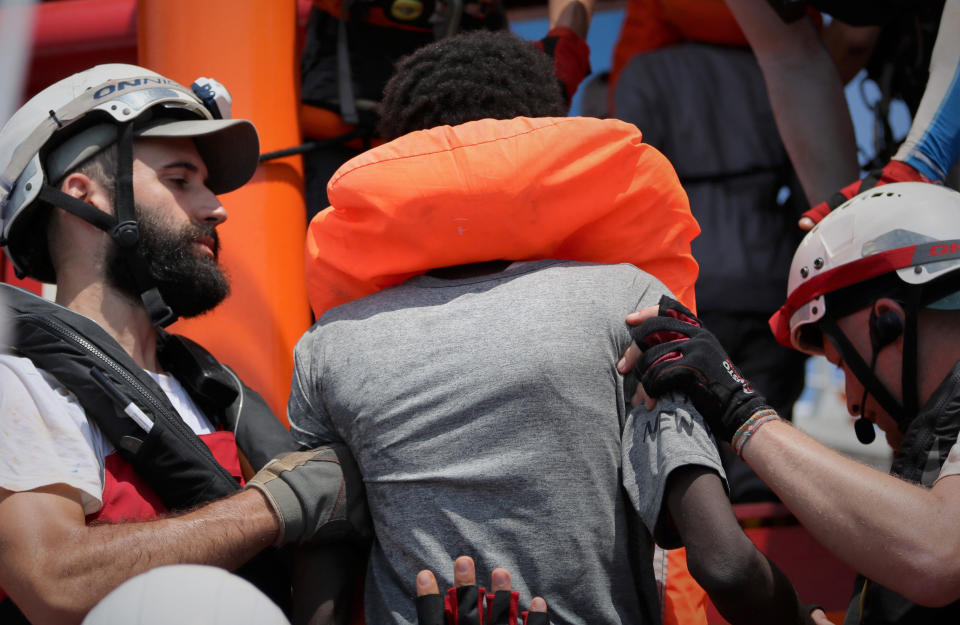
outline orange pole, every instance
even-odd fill
[[[286,404],[292,372],[292,349],[311,322],[305,287],[303,257],[306,221],[301,157],[289,157],[262,164],[250,184],[221,198],[230,216],[221,228],[222,260],[231,278],[232,294],[219,308],[200,318],[176,322],[171,329],[197,340],[263,395],[277,416],[286,423]],[[141,65],[188,85],[199,76],[213,77],[229,89],[233,97],[233,117],[250,119],[259,130],[262,153],[300,144],[298,117],[297,6],[295,1],[241,2],[234,0],[138,0],[138,57]]]

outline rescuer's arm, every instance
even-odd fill
[[[742,444],[741,455],[818,541],[858,572],[924,606],[941,606],[960,599],[960,533],[954,520],[960,515],[960,477],[953,475],[939,479],[931,489],[912,484],[844,457],[781,420],[773,419],[758,425]],[[702,340],[675,340],[677,334],[647,332],[657,326],[643,323],[658,317],[658,307],[649,307],[628,315],[627,320],[651,354],[663,352],[680,353],[682,357],[642,364],[638,373],[652,395],[659,392],[654,388],[671,378],[666,390],[685,393],[716,403],[716,410],[699,410],[716,436],[727,441],[754,413],[749,409],[757,399],[746,399],[742,392],[731,393],[725,402],[715,395],[711,401],[710,390],[730,386],[731,375],[727,369],[718,374],[707,371],[702,365],[730,361],[706,330],[689,331]],[[632,370],[644,353],[633,343],[617,366],[620,372]],[[698,375],[670,376],[664,367],[680,372],[698,371]],[[657,321],[683,332],[688,331],[671,321]],[[736,401],[740,401],[746,411],[737,410]]]
[[[743,457],[811,533],[830,551],[870,579],[890,588],[921,605],[940,606],[960,599],[960,532],[955,521],[960,516],[960,475],[942,478],[930,489],[906,482],[840,455],[785,422],[768,422],[758,429],[743,449]]]
[[[568,107],[581,81],[591,72],[590,63],[590,53],[586,38],[596,0],[549,0],[549,29],[546,36],[533,43],[553,59],[555,73],[562,87],[564,97]]]
[[[324,543],[350,537],[369,535],[369,524],[362,484],[349,453],[341,446],[330,446],[308,451],[294,452],[272,460],[250,480],[246,489],[230,497],[210,503],[183,514],[147,521],[87,526],[78,489],[58,484],[26,491],[0,490],[0,585],[34,624],[79,622],[91,606],[126,579],[157,566],[181,563],[205,564],[234,569],[268,545]]]
[[[960,0],[948,0],[944,5],[937,38],[931,56],[928,80],[921,100],[907,136],[892,159],[879,170],[872,171],[862,181],[858,179],[804,213],[800,223],[800,228],[809,229],[832,210],[851,197],[876,186],[894,182],[943,182],[960,157],[960,123],[956,111],[960,95],[960,40],[955,36],[960,23]]]
[[[550,29],[560,26],[571,28],[579,37],[586,39],[595,6],[597,0],[549,0],[548,4],[549,24]]]
[[[781,20],[769,3],[755,0],[726,0],[754,51],[763,73],[776,122],[788,154],[811,205],[827,199],[835,191],[860,176],[855,136],[839,73],[811,21],[807,17],[789,24]]]
[[[126,580],[149,569],[167,564],[192,563],[215,565],[230,569],[236,568],[265,547],[275,542],[280,530],[280,524],[263,496],[258,492],[245,490],[182,515],[150,521],[87,526],[77,490],[59,484],[31,491],[15,492],[0,490],[0,585],[34,625],[67,625],[80,622],[88,610],[109,592]]]
[[[688,466],[674,470],[669,477],[666,493],[666,503],[673,523],[687,551],[687,562],[694,579],[703,587],[723,617],[733,624],[812,623],[807,607],[801,603],[789,581],[778,568],[763,555],[743,532],[733,512],[719,476],[708,467]]]

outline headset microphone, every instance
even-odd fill
[[[854,425],[855,433],[859,442],[865,445],[868,445],[874,441],[876,437],[876,432],[873,424],[865,418],[861,417],[855,421]]]
[[[879,352],[882,348],[896,340],[903,333],[903,323],[898,315],[892,311],[888,310],[878,315],[873,307],[870,316],[869,325],[872,353],[870,371],[874,370]],[[854,427],[857,438],[860,443],[867,445],[873,442],[876,437],[876,430],[871,422],[861,416],[855,421]],[[867,393],[865,388],[860,404],[861,415],[865,409]]]

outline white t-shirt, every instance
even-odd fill
[[[0,488],[16,492],[30,490],[59,483],[67,484],[80,492],[85,516],[97,512],[102,506],[105,458],[115,450],[96,425],[88,421],[84,411],[75,396],[44,371],[37,369],[29,359],[0,353]],[[148,372],[156,380],[186,424],[198,435],[210,433],[215,429],[207,418],[201,413],[180,383],[173,376]]]
[[[939,475],[937,481],[947,476],[960,474],[960,439],[951,447],[946,460],[943,464]]]

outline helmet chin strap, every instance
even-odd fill
[[[883,409],[894,418],[900,431],[904,432],[919,412],[918,371],[918,318],[920,309],[956,291],[960,286],[960,270],[932,282],[906,289],[902,296],[905,315],[903,333],[904,348],[901,369],[902,404],[896,400],[875,374],[875,365],[881,346],[873,346],[869,368],[835,321],[833,315],[827,314],[819,322],[820,330],[831,342],[854,374],[864,387],[860,405],[861,415],[864,408],[867,395],[873,395]],[[868,445],[875,436],[872,426],[862,417],[854,424],[859,441]]]
[[[138,250],[140,236],[135,208],[132,173],[133,163],[133,124],[128,122],[118,126],[118,160],[115,195],[116,223],[109,232],[112,239],[120,249],[122,255],[130,264],[141,300],[150,317],[151,324],[156,327],[163,328],[174,322],[178,317],[165,302],[149,273],[146,261]]]
[[[45,182],[39,193],[39,198],[65,210],[107,233],[119,249],[122,256],[132,271],[140,298],[149,315],[151,324],[162,329],[177,320],[177,316],[165,302],[149,273],[147,263],[138,250],[140,237],[134,201],[132,173],[133,163],[133,126],[131,122],[118,125],[117,132],[118,161],[115,184],[115,217],[53,187]]]
[[[900,404],[878,378],[874,371],[879,349],[874,349],[869,366],[830,315],[825,315],[819,322],[820,329],[837,350],[841,357],[864,388],[864,392],[860,405],[861,417],[855,425],[859,441],[868,445],[875,436],[871,423],[863,418],[864,403],[868,394],[873,395],[882,408],[895,420],[899,429],[904,432],[917,413],[915,390],[910,403]],[[916,317],[908,311],[906,327],[913,326],[912,333],[913,341],[905,336],[904,364],[902,371],[905,392],[904,399],[909,400],[906,390],[908,373],[914,380],[912,387],[916,389]],[[907,362],[912,359],[913,367],[908,367]],[[868,435],[865,431],[868,427],[871,431]],[[912,368],[912,374],[907,370]]]

